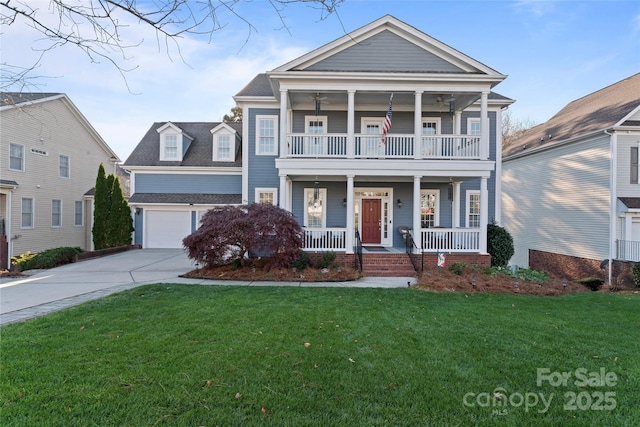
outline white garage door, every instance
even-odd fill
[[[187,235],[191,234],[191,213],[178,211],[147,211],[146,215],[145,248],[182,248],[182,241]]]

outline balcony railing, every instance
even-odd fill
[[[415,154],[415,135],[388,134],[385,139],[381,135],[355,134],[353,144],[350,144],[348,134],[288,134],[288,158],[373,158],[396,159],[481,159],[481,140],[480,136],[460,135],[436,135],[422,136],[418,149],[418,155]],[[352,146],[352,150],[348,149]]]
[[[346,251],[346,228],[304,228],[304,249],[308,251]]]
[[[421,229],[421,248],[423,252],[454,252],[458,253],[479,252],[480,229],[458,229],[436,228],[429,228],[425,229]]]
[[[640,241],[617,240],[617,259],[624,261],[633,261],[640,262]]]

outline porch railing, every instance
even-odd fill
[[[346,228],[304,228],[304,249],[310,251],[346,251]]]
[[[624,261],[633,261],[640,262],[640,241],[617,240],[617,259]]]
[[[461,229],[433,228],[421,229],[421,246],[423,252],[455,252],[459,253],[470,252],[479,252],[480,248],[480,229]]]
[[[355,158],[415,159],[415,136],[411,134],[388,134],[383,140],[382,135],[356,134],[351,145],[347,134],[288,134],[288,158],[347,158],[351,156]],[[421,137],[417,159],[481,159],[481,140],[480,136],[464,135],[430,135]],[[349,152],[349,145],[353,146],[353,152]]]

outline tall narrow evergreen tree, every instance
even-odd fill
[[[92,230],[94,245],[95,250],[131,244],[131,234],[134,230],[131,212],[128,202],[124,199],[120,183],[116,176],[112,174],[106,175],[103,164],[101,164],[97,175],[94,199],[94,222]]]
[[[106,248],[107,242],[107,228],[109,213],[109,190],[107,186],[107,180],[103,164],[100,164],[96,180],[94,196],[94,208],[92,232],[94,247],[96,250]]]

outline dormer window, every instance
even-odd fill
[[[161,160],[178,160],[178,139],[177,135],[166,134],[168,135],[163,135],[163,143],[164,141],[162,153]]]
[[[156,130],[159,134],[160,138],[160,150],[159,157],[160,161],[182,161],[184,156],[193,140],[194,139],[182,131],[182,129],[170,122],[168,122]]]
[[[227,161],[231,162],[235,160],[237,147],[236,144],[236,135],[235,130],[226,124],[223,123],[211,130],[213,136],[212,157],[212,161]]]

